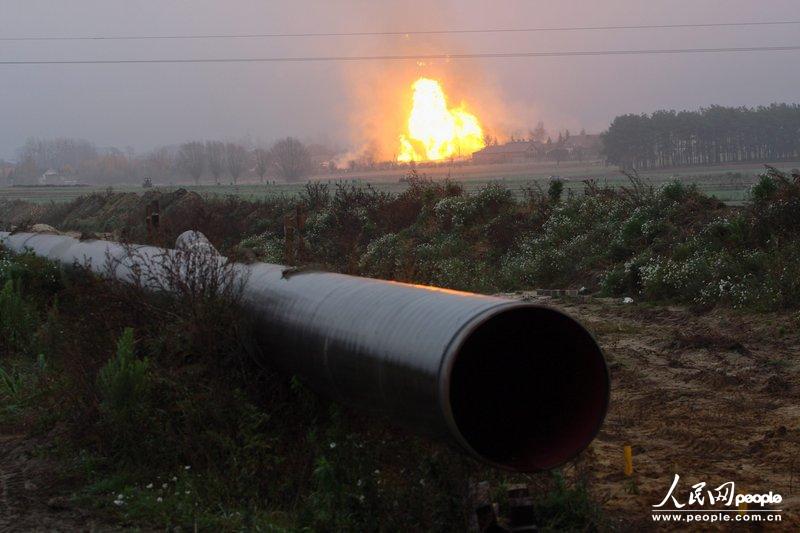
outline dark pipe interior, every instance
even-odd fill
[[[548,469],[567,461],[587,446],[599,429],[607,409],[609,389],[607,369],[601,351],[589,333],[578,323],[560,312],[545,308],[521,308],[502,312],[478,326],[463,343],[454,363],[450,379],[450,401],[455,422],[461,434],[475,451],[491,461],[517,470],[528,471]]]

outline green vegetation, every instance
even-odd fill
[[[87,232],[106,231],[135,242],[151,240],[168,247],[184,229],[200,229],[223,252],[240,259],[285,263],[284,222],[300,208],[305,222],[299,233],[303,240],[303,253],[295,261],[342,272],[482,292],[514,291],[541,288],[582,288],[602,295],[704,306],[720,305],[765,310],[797,307],[800,302],[800,244],[795,217],[800,196],[798,178],[771,168],[753,185],[749,200],[742,207],[729,207],[692,186],[675,180],[656,187],[631,174],[627,185],[612,188],[587,179],[580,193],[553,179],[545,191],[537,182],[515,193],[498,182],[468,193],[456,182],[430,180],[410,174],[405,191],[392,193],[350,183],[309,183],[296,199],[281,197],[249,202],[236,197],[207,198],[182,190],[164,194],[97,194],[39,211],[38,220],[60,228]],[[162,204],[162,227],[158,236],[149,235],[142,223],[144,207],[156,199]]]
[[[550,488],[549,476],[511,476],[483,466],[444,445],[408,435],[385,420],[360,414],[312,394],[296,378],[284,377],[268,366],[269,356],[256,350],[247,320],[239,313],[236,293],[211,293],[202,282],[193,294],[145,294],[135,287],[104,281],[81,269],[62,270],[32,255],[3,256],[0,271],[4,304],[0,309],[0,321],[20,342],[0,344],[0,430],[46,436],[48,447],[41,452],[60,459],[62,483],[73,504],[88,507],[105,521],[131,527],[239,531],[327,530],[332,531],[399,530],[464,531],[470,508],[466,493],[474,480],[488,480],[496,486],[539,479]],[[599,514],[585,512],[587,494],[583,483],[575,480],[553,490],[541,512],[541,523],[550,523],[555,513],[570,526],[585,528],[598,523]]]
[[[98,372],[98,386],[100,397],[99,412],[116,440],[115,447],[123,450],[131,445],[137,445],[137,434],[145,421],[141,416],[148,412],[151,386],[148,371],[149,365],[147,359],[138,360],[134,353],[134,333],[132,328],[126,328],[118,341],[116,353]],[[136,452],[130,448],[125,454],[130,456]]]
[[[598,505],[587,492],[585,483],[568,483],[560,473],[555,473],[549,481],[547,490],[543,491],[543,497],[534,501],[535,513],[539,518],[542,531],[577,531],[584,530],[587,524],[598,524],[600,515],[600,510]]]
[[[40,258],[27,254],[0,257],[0,428],[51,435],[75,500],[124,525],[233,530],[363,530],[390,529],[463,530],[469,513],[467,491],[474,480],[489,480],[497,489],[521,481],[538,487],[535,511],[539,526],[555,529],[586,529],[601,523],[600,511],[581,475],[511,476],[488,469],[440,444],[408,435],[385,420],[367,417],[312,394],[296,379],[279,375],[268,365],[269,357],[255,349],[249,323],[239,311],[237,290],[222,291],[201,280],[191,290],[146,294],[135,287],[104,281],[78,268],[65,271]],[[600,294],[708,306],[721,305],[757,309],[799,308],[800,300],[800,178],[769,169],[753,188],[747,205],[734,209],[678,181],[654,188],[633,175],[626,186],[612,189],[588,180],[581,194],[552,182],[547,190],[534,183],[520,197],[496,183],[468,193],[457,183],[409,176],[407,190],[397,194],[345,184],[308,184],[297,200],[286,198],[249,202],[239,198],[205,199],[193,193],[97,194],[39,211],[39,221],[84,232],[109,231],[132,241],[168,244],[187,228],[202,230],[224,253],[242,260],[284,261],[284,223],[300,212],[304,254],[298,261],[344,272],[489,292],[534,288],[585,287]],[[154,198],[160,201],[162,223],[157,233],[148,233],[141,216]],[[200,273],[219,280],[217,271]]]
[[[713,106],[694,112],[657,111],[651,114],[636,115],[630,114],[616,117],[603,137],[604,151],[609,163],[640,169],[697,165],[724,164],[757,161],[784,161],[796,159],[800,153],[800,104],[773,104],[752,109]]]
[[[0,292],[0,342],[11,350],[23,350],[27,349],[32,339],[34,326],[32,314],[27,303],[23,299],[20,293],[18,284],[9,278]]]
[[[691,187],[676,181],[655,189],[632,175],[630,185],[615,190],[589,181],[583,194],[565,194],[555,180],[546,193],[537,187],[527,188],[525,201],[517,201],[508,189],[493,183],[470,195],[455,183],[428,181],[412,177],[410,189],[399,195],[388,195],[372,189],[310,187],[302,200],[309,213],[305,231],[309,261],[339,271],[482,292],[509,291],[538,288],[582,288],[605,295],[710,306],[718,304],[766,310],[800,306],[800,244],[796,231],[796,212],[800,199],[798,179],[770,169],[753,188],[753,200],[741,209],[729,208]],[[282,235],[277,229],[259,234],[258,245],[248,250],[267,261],[280,261],[277,252],[283,248]],[[241,245],[252,246],[252,237]]]
[[[605,166],[600,163],[564,162],[558,167],[548,162],[535,162],[522,167],[510,164],[476,165],[458,165],[453,168],[443,165],[420,168],[419,171],[434,179],[450,178],[459,181],[466,192],[474,192],[491,183],[498,183],[510,189],[517,199],[522,199],[525,189],[534,182],[546,187],[550,176],[555,174],[563,178],[564,188],[580,194],[584,189],[586,177],[592,177],[600,183],[613,187],[623,186],[628,182],[615,166]],[[738,204],[747,199],[750,187],[764,167],[759,163],[683,167],[678,173],[673,169],[658,169],[640,170],[641,177],[657,187],[675,179],[694,184],[703,192],[728,203]],[[182,187],[207,199],[237,196],[244,200],[257,201],[279,197],[296,198],[304,191],[306,184],[281,182],[226,184],[177,185],[180,181],[156,180],[155,184],[160,191],[168,193]],[[147,191],[138,184],[116,184],[111,187],[107,185],[28,187],[0,187],[0,196],[8,200],[19,200],[41,204],[68,202],[82,196],[107,192],[140,194]],[[360,187],[372,186],[380,191],[398,194],[409,188],[404,176],[408,171],[407,167],[389,170],[380,170],[336,173],[337,180],[328,180],[329,175],[322,178],[333,186],[338,181]],[[798,168],[800,162],[789,162],[779,165],[785,169]]]

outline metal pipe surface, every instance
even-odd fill
[[[610,389],[608,372],[601,350],[590,334],[576,321],[558,310],[533,304],[451,290],[313,271],[293,271],[278,264],[234,265],[243,278],[243,304],[256,321],[264,352],[287,372],[296,373],[314,389],[345,403],[381,412],[416,429],[446,437],[473,456],[498,467],[520,471],[544,470],[560,465],[582,451],[597,434],[607,411]],[[107,241],[81,241],[62,235],[0,232],[0,242],[14,253],[29,251],[63,264],[82,263],[102,274],[107,257],[114,257],[122,266],[113,275],[124,281],[130,279],[129,251],[122,245]],[[147,246],[136,246],[137,254],[153,259],[171,251]]]

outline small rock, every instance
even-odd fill
[[[43,233],[60,234],[56,229],[49,225],[40,223],[36,223],[30,227],[30,232],[35,233]]]
[[[630,304],[634,303],[634,302],[633,298],[627,296],[622,299],[622,303],[625,304]]]

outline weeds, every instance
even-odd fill
[[[73,466],[67,471],[82,480],[77,496],[122,521],[157,528],[244,530],[306,529],[375,530],[387,526],[403,530],[449,530],[466,528],[466,491],[475,476],[504,483],[512,478],[486,469],[440,445],[406,435],[386,421],[361,417],[314,395],[298,383],[253,360],[251,328],[238,309],[241,288],[226,261],[199,257],[186,251],[151,260],[131,249],[128,259],[139,262],[133,286],[104,282],[81,270],[64,273],[50,263],[28,255],[0,258],[0,327],[3,331],[0,393],[5,423],[66,428],[60,445]],[[687,303],[768,309],[800,307],[800,242],[797,238],[798,185],[796,179],[769,171],[753,193],[753,201],[742,209],[730,209],[677,181],[656,190],[636,179],[621,192],[588,183],[583,195],[556,195],[532,187],[522,203],[496,183],[470,195],[451,182],[435,183],[412,174],[407,191],[391,196],[345,184],[309,186],[302,200],[309,214],[304,235],[311,261],[335,270],[479,291],[584,285],[607,294]],[[281,255],[282,216],[294,208],[289,201],[249,203],[231,199],[220,203],[185,193],[164,208],[164,239],[180,230],[213,227],[212,240],[224,252],[245,248],[261,259]],[[599,527],[600,513],[585,484],[556,477],[543,479],[534,510],[542,529],[584,530]],[[112,194],[91,199],[102,212],[130,206],[131,199]],[[59,207],[62,218],[71,210]]]
[[[64,462],[63,475],[74,483],[69,489],[78,504],[91,506],[110,520],[146,528],[214,529],[223,531],[330,530],[377,530],[391,522],[397,529],[447,531],[466,527],[466,492],[470,476],[495,476],[449,448],[407,435],[386,421],[357,415],[309,392],[297,379],[287,379],[253,361],[244,338],[252,335],[239,320],[235,304],[225,297],[201,291],[193,298],[163,293],[148,293],[99,279],[79,269],[65,274],[63,286],[49,298],[50,308],[25,302],[48,320],[36,330],[34,342],[43,352],[37,361],[28,354],[26,364],[4,364],[0,387],[1,422],[48,433],[60,428],[53,439]],[[215,311],[214,320],[195,322],[196,317],[211,317],[209,308]],[[12,354],[15,361],[24,359],[24,354]]]
[[[12,406],[20,403],[23,384],[21,375],[17,369],[7,370],[0,366],[0,393]]]
[[[19,284],[12,279],[8,279],[0,290],[0,349],[0,353],[25,352],[30,348],[35,330],[35,317],[30,305],[23,298]]]
[[[551,488],[545,494],[543,498],[534,499],[534,512],[539,528],[545,531],[584,531],[596,529],[600,524],[601,518],[600,509],[589,494],[585,483],[581,481],[571,484],[566,481],[560,472],[554,472],[550,481]]]
[[[136,437],[142,430],[143,415],[148,409],[147,403],[150,390],[150,382],[148,372],[149,365],[146,359],[137,359],[134,353],[134,334],[132,328],[126,328],[118,341],[115,354],[98,372],[98,387],[101,398],[100,409],[117,442],[116,446],[122,449],[123,453],[130,455],[128,444],[137,441]]]
[[[800,248],[799,236],[800,179],[769,167],[751,191],[750,202],[742,208],[729,208],[684,182],[675,181],[656,188],[634,173],[628,173],[629,184],[613,190],[589,179],[584,182],[583,194],[564,194],[564,182],[553,180],[546,191],[535,185],[522,189],[522,201],[516,201],[510,191],[496,182],[468,195],[458,183],[432,180],[413,172],[401,181],[409,185],[404,192],[392,195],[350,182],[309,183],[298,200],[308,220],[298,236],[305,241],[305,262],[329,270],[484,292],[510,291],[539,288],[585,288],[606,295],[682,303],[703,307],[720,305],[762,310],[800,307]],[[168,244],[181,230],[196,229],[205,232],[222,252],[244,260],[284,261],[283,223],[286,215],[294,214],[296,206],[288,197],[250,203],[236,198],[204,199],[183,190],[159,196],[151,191],[138,200],[135,195],[92,195],[68,207],[57,206],[48,211],[44,220],[65,229],[103,219],[102,229],[125,229],[129,238],[142,243],[144,227],[122,216],[137,205],[159,199],[163,209],[162,244]]]

